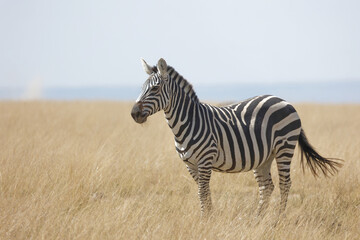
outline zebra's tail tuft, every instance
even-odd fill
[[[298,141],[300,146],[301,154],[301,164],[303,171],[304,169],[304,157],[305,155],[306,162],[312,173],[316,178],[318,176],[318,172],[319,170],[326,176],[333,175],[337,173],[339,169],[343,165],[342,162],[344,160],[333,158],[327,158],[323,157],[318,153],[316,151],[310,144],[307,138],[303,129],[301,129],[300,135]]]

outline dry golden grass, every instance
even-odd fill
[[[131,104],[111,102],[0,102],[0,239],[360,239],[360,105],[296,105],[310,142],[325,156],[338,157],[346,160],[339,174],[331,178],[322,177],[316,180],[308,171],[302,174],[298,153],[294,158],[291,171],[293,183],[284,219],[275,226],[279,196],[276,169],[273,169],[273,178],[276,186],[266,218],[259,222],[255,218],[258,195],[258,189],[252,173],[230,174],[213,173],[211,183],[214,211],[209,219],[200,221],[200,209],[196,186],[175,151],[172,134],[161,113],[154,115],[142,126],[134,123],[130,116]]]

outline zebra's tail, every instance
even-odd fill
[[[323,157],[312,147],[307,138],[303,129],[301,129],[300,135],[298,141],[300,146],[301,154],[301,164],[303,171],[304,169],[304,157],[305,155],[306,162],[312,173],[316,178],[318,175],[318,171],[321,170],[321,171],[325,176],[332,175],[336,174],[341,166],[342,166],[342,161],[344,160],[333,158],[327,158]]]

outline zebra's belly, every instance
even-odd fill
[[[256,168],[261,165],[262,161],[259,158],[253,159],[250,158],[242,159],[239,154],[234,156],[227,147],[228,151],[221,149],[217,149],[217,153],[212,162],[212,167],[214,171],[230,173],[246,172]],[[190,167],[198,168],[197,167],[199,159],[200,153],[203,151],[202,148],[196,148],[196,146],[192,146],[188,148],[184,145],[179,144],[175,142],[176,150],[179,156],[184,162],[186,164]]]
[[[247,159],[243,159],[239,156],[235,157],[232,156],[232,154],[221,149],[219,149],[217,158],[213,160],[213,170],[216,171],[220,172],[233,173],[244,172],[249,171],[255,169],[260,166],[262,162],[259,158],[253,159],[249,158]]]

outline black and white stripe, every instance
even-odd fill
[[[211,208],[211,200],[209,182],[212,171],[231,173],[243,172],[253,170],[259,186],[260,198],[257,214],[261,214],[268,204],[270,196],[274,188],[270,171],[271,163],[275,158],[278,169],[281,198],[281,213],[285,209],[289,190],[291,185],[290,172],[290,166],[296,144],[299,142],[301,150],[314,174],[320,169],[323,173],[335,173],[340,164],[333,159],[326,159],[316,153],[307,140],[301,126],[300,118],[293,106],[280,98],[269,95],[258,96],[229,106],[218,107],[200,102],[191,85],[179,74],[161,58],[156,67],[151,67],[143,60],[143,65],[145,70],[150,76],[144,84],[142,91],[133,108],[132,115],[135,121],[142,123],[149,116],[160,110],[164,110],[167,122],[174,134],[176,151],[185,163],[191,175],[198,185],[202,212],[207,213]]]

